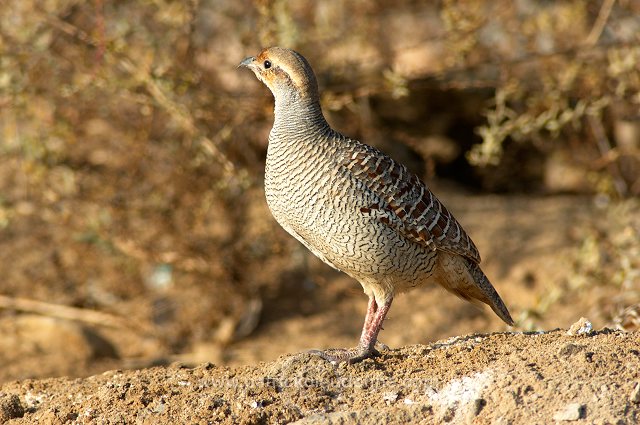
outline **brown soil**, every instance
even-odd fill
[[[545,333],[513,333],[479,334],[453,338],[428,345],[417,345],[386,351],[382,357],[357,364],[335,366],[309,354],[284,355],[274,362],[236,368],[227,368],[206,364],[193,368],[176,365],[132,371],[112,371],[83,379],[54,379],[8,383],[3,386],[0,401],[0,418],[16,418],[10,423],[167,423],[286,423],[296,421],[309,424],[390,423],[551,423],[561,421],[604,424],[636,423],[640,418],[640,334],[615,331],[588,332],[575,335],[559,330]]]

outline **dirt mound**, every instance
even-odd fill
[[[511,333],[477,334],[454,338],[429,345],[417,345],[386,351],[381,358],[367,360],[359,364],[335,366],[309,354],[286,355],[273,362],[235,368],[217,367],[211,364],[188,368],[178,364],[134,371],[113,371],[82,379],[51,379],[6,383],[0,389],[0,417],[14,420],[9,423],[283,423],[292,422],[321,424],[372,423],[550,423],[554,421],[578,421],[582,423],[636,423],[640,418],[640,333],[605,330],[592,332],[586,327],[571,334],[562,330],[540,333]]]

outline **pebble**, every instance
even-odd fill
[[[397,401],[397,400],[399,396],[397,392],[388,392],[383,394],[383,400],[389,404],[394,402]]]
[[[474,400],[474,416],[475,416],[479,415],[482,410],[486,405],[487,404],[486,400],[485,400],[481,398],[478,398]]]
[[[589,320],[584,317],[582,317],[570,327],[567,333],[569,335],[575,336],[576,335],[582,335],[591,333],[593,329],[593,325]]]
[[[630,401],[635,404],[640,404],[640,382],[638,383],[636,383],[636,384],[630,395]]]
[[[585,417],[586,410],[586,406],[582,404],[578,403],[571,403],[559,410],[554,414],[553,419],[557,421],[575,421],[581,419]]]
[[[571,343],[567,343],[558,350],[558,354],[563,357],[569,357],[580,352],[585,350],[585,346]]]
[[[21,403],[18,395],[10,394],[0,393],[0,423],[4,423],[12,419],[19,418],[23,417],[25,413],[24,408]]]

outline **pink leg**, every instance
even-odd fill
[[[310,353],[317,355],[333,363],[338,363],[342,362],[355,363],[365,359],[379,354],[375,348],[377,337],[382,327],[382,325],[392,303],[392,298],[381,306],[376,303],[375,299],[371,297],[368,304],[367,312],[359,344],[357,348],[353,349],[330,349],[325,351],[315,350],[311,350]]]
[[[365,336],[366,330],[370,327],[375,315],[378,308],[375,298],[371,295],[368,302],[367,312],[365,318],[364,324],[360,340],[362,341]]]
[[[379,307],[372,297],[368,310],[360,340],[359,347],[363,352],[372,353],[375,351],[374,349],[377,339],[379,333],[382,328],[383,323],[392,303],[392,299],[388,301]],[[369,313],[373,313],[371,318]],[[373,304],[373,309],[371,306]]]

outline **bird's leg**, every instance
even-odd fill
[[[376,341],[379,333],[382,328],[383,323],[392,303],[392,298],[385,302],[380,307],[376,302],[374,298],[370,299],[369,307],[362,332],[358,348],[363,358],[379,354],[375,348]],[[373,304],[373,309],[370,305]]]
[[[378,308],[377,304],[375,300],[375,297],[371,296],[369,298],[367,310],[364,323],[363,330],[361,336],[361,341],[364,336],[365,332],[365,331],[371,324]]]
[[[382,325],[392,303],[392,298],[380,305],[378,305],[374,297],[370,297],[364,324],[358,347],[351,349],[331,349],[323,351],[317,350],[310,351],[311,354],[318,355],[326,360],[336,364],[342,362],[355,363],[370,357],[379,355],[379,353],[375,348],[377,337],[382,327]]]

